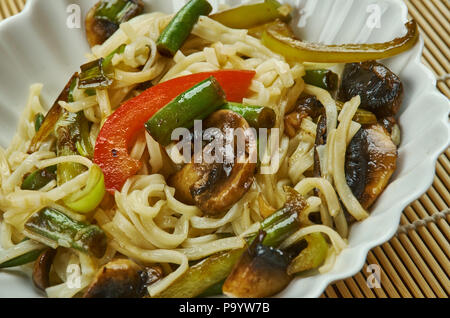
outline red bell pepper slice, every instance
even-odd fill
[[[229,70],[222,71],[198,73],[177,78],[161,83],[148,89],[138,96],[127,101],[116,110],[105,122],[97,138],[94,154],[94,161],[103,171],[106,189],[113,194],[115,190],[120,191],[126,180],[137,173],[141,167],[141,163],[129,156],[129,146],[143,128],[145,123],[159,110],[179,95],[200,82],[212,76],[216,78],[226,94],[228,101],[241,102],[246,95],[252,80],[255,75],[255,71]]]

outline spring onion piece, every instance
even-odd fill
[[[103,198],[105,193],[105,187],[104,178],[103,174],[101,170],[97,165],[93,165],[90,169],[87,183],[85,187],[82,191],[75,193],[68,198],[64,200],[65,205],[77,212],[82,213],[87,213],[92,211],[99,205]]]
[[[276,119],[276,115],[274,110],[268,107],[248,105],[237,103],[228,102],[221,108],[224,109],[230,110],[240,115],[245,118],[249,125],[257,129],[262,128],[267,128],[269,129],[274,127]]]
[[[323,235],[317,232],[305,236],[305,240],[307,241],[307,247],[301,251],[301,253],[292,261],[287,270],[287,273],[291,275],[297,273],[317,268],[323,264],[327,256],[328,250],[328,245]]]
[[[161,109],[154,115],[150,119],[145,126],[150,135],[163,146],[167,146],[171,141],[171,135],[174,129],[181,127],[189,129],[194,126],[194,120],[203,120],[216,110],[226,103],[225,98],[225,94],[217,81],[214,77],[211,77],[201,82],[177,97],[172,101]]]
[[[85,89],[100,88],[104,88],[110,86],[113,82],[113,76],[114,70],[112,64],[112,60],[115,54],[123,54],[126,45],[123,44],[106,57],[102,58],[96,60],[85,64],[80,67],[81,71],[79,77],[78,88]]]
[[[209,288],[224,281],[231,272],[233,268],[246,249],[242,248],[228,251],[213,255],[198,263],[192,266],[179,278],[165,290],[155,297],[164,298],[189,298],[196,297],[209,290]],[[263,241],[263,246],[277,246],[283,242],[285,238],[293,234],[301,226],[297,220],[296,226],[293,226],[293,218],[298,218],[299,213],[306,207],[306,202],[299,196],[289,196],[285,207],[276,212],[262,222],[261,227],[267,234]],[[252,234],[246,239],[249,245],[257,238],[257,234]],[[218,290],[218,285],[214,287]]]
[[[208,1],[204,0],[190,0],[175,16],[161,34],[156,44],[159,52],[163,55],[171,57],[174,56],[184,43],[190,34],[194,26],[197,22],[200,16],[209,14],[212,10],[212,8]]]
[[[376,124],[377,122],[377,118],[375,114],[367,110],[360,108],[358,108],[352,120],[363,125],[368,124]],[[340,102],[341,101],[336,101],[336,105],[339,113],[342,110],[344,103]]]
[[[27,176],[23,181],[21,187],[22,190],[33,190],[35,191],[41,189],[51,181],[56,179],[56,172],[57,166],[52,166],[43,169],[37,170]]]
[[[88,12],[85,23],[87,39],[91,47],[96,45],[101,44],[105,41],[119,28],[120,24],[127,21],[143,12],[144,6],[143,2],[140,0],[101,0]]]
[[[337,89],[338,85],[339,78],[337,74],[329,70],[325,69],[318,69],[316,70],[306,70],[306,74],[303,78],[305,83],[319,87],[324,89],[328,91],[333,91]]]
[[[35,126],[35,132],[38,132],[45,118],[43,114],[41,113],[37,113],[35,116],[34,124]]]
[[[411,20],[405,24],[407,31],[406,35],[396,38],[389,42],[368,44],[354,44],[328,45],[317,43],[307,43],[286,35],[281,32],[285,27],[282,22],[270,25],[263,34],[261,40],[263,44],[274,52],[282,55],[288,59],[304,62],[329,63],[348,63],[382,59],[394,56],[410,49],[415,45],[419,37],[418,27],[415,21]]]
[[[83,114],[80,114],[81,118],[80,123],[80,132],[79,139],[77,140],[75,145],[77,150],[80,155],[91,159],[93,156],[94,150],[90,140],[90,129],[88,120],[85,118]]]
[[[291,18],[291,8],[287,5],[281,5],[277,0],[266,0],[262,3],[243,5],[220,12],[216,13],[209,17],[228,27],[238,29],[248,29],[262,25],[279,19],[285,22],[289,22]]]
[[[42,142],[46,140],[52,132],[62,113],[62,109],[58,102],[61,101],[69,102],[69,91],[70,91],[74,81],[78,77],[78,73],[74,73],[56,100],[47,114],[38,131],[31,141],[28,151],[30,154],[38,150]]]
[[[25,223],[25,232],[28,237],[54,248],[58,246],[75,249],[82,252],[87,253],[101,259],[106,250],[107,240],[105,233],[98,226],[76,221],[70,218],[63,213],[53,208],[47,207],[32,215]]]
[[[80,124],[84,116],[82,112],[76,113],[68,112],[64,110],[60,118],[55,127],[55,133],[57,140],[56,144],[57,154],[58,157],[62,156],[77,155],[79,154],[76,148],[77,141],[80,140]],[[79,163],[69,162],[59,163],[57,170],[57,182],[59,186],[71,180],[80,174],[85,171],[85,167]]]
[[[5,268],[9,268],[24,265],[33,262],[38,258],[40,254],[44,249],[38,249],[31,251],[24,254],[20,256],[18,256],[8,261],[6,261],[0,264],[0,269]]]

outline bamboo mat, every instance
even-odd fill
[[[450,148],[440,156],[436,166],[436,173],[432,187],[419,199],[415,201],[404,210],[397,235],[388,242],[371,250],[368,255],[364,268],[359,273],[352,277],[335,283],[329,286],[321,297],[337,298],[341,297],[348,298],[355,297],[359,298],[414,297],[448,297],[450,293],[450,229],[449,225],[450,219],[449,207],[450,203]],[[417,21],[421,29],[425,44],[422,62],[432,70],[439,79],[437,86],[442,93],[450,99],[450,80],[446,74],[450,73],[450,2],[446,0],[405,0],[411,16]],[[0,0],[0,20],[16,14],[22,10],[26,0]],[[369,288],[367,282],[373,280],[371,268],[373,263],[381,267],[379,288]]]

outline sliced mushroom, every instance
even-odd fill
[[[169,184],[176,189],[176,197],[183,202],[196,205],[208,215],[214,216],[219,215],[225,212],[245,194],[253,183],[256,164],[251,161],[247,154],[242,163],[237,161],[236,156],[236,151],[234,151],[234,161],[221,163],[191,163],[187,164],[178,172],[170,178]],[[207,128],[215,127],[219,129],[224,133],[228,129],[234,129],[241,128],[245,131],[249,126],[245,119],[241,116],[229,110],[219,110],[208,117],[204,123]]]
[[[364,62],[346,64],[343,74],[341,86],[339,92],[339,98],[343,101],[347,101],[358,94],[361,98],[361,107],[372,112],[379,118],[394,116],[398,111],[402,103],[403,97],[403,86],[401,81],[398,76],[391,71],[385,66],[374,61],[368,61]]]
[[[346,156],[346,164],[345,169],[347,182],[355,196],[366,210],[372,205],[388,184],[390,178],[396,169],[397,149],[390,136],[384,127],[378,124],[363,126],[353,138],[347,149]]]
[[[313,95],[304,94],[297,100],[297,105],[293,111],[285,116],[284,123],[285,121],[285,132],[291,139],[295,136],[300,128],[302,120],[307,117],[315,119],[324,114],[325,112],[324,108],[320,101]]]
[[[85,23],[87,39],[91,47],[102,44],[104,42],[113,34],[117,31],[121,23],[125,22],[142,13],[144,9],[144,5],[142,0],[100,0],[95,6],[91,8],[86,17]],[[105,16],[102,12],[107,12],[110,16]]]
[[[272,247],[267,247],[262,244],[265,235],[262,231],[248,249],[244,253],[223,285],[223,293],[228,296],[243,298],[259,298],[272,296],[285,288],[290,282],[292,277],[286,273],[290,262],[290,257],[280,250]]]
[[[35,261],[33,269],[32,277],[34,285],[39,289],[43,291],[50,286],[49,279],[50,281],[49,275],[50,277],[50,271],[54,258],[56,254],[56,250],[50,248],[45,250],[41,253],[36,261]]]
[[[88,288],[83,297],[86,298],[142,298],[147,292],[146,287],[159,280],[162,275],[162,271],[157,267],[151,267],[145,268],[128,259],[116,259],[101,267],[97,273],[93,281]]]

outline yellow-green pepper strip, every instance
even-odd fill
[[[26,235],[34,240],[53,247],[58,246],[62,246],[68,248],[72,248],[99,258],[103,256],[106,250],[107,240],[106,236],[102,229],[97,226],[73,220],[63,213],[53,208],[46,207],[32,215],[25,223],[25,230]]]
[[[190,0],[175,16],[170,22],[168,26],[164,29],[156,43],[160,54],[171,57],[175,55],[187,39],[200,16],[209,14],[212,10],[212,7],[207,0]]]
[[[210,18],[215,20],[228,27],[236,29],[248,29],[271,22],[277,19],[287,22],[291,19],[290,13],[292,9],[287,5],[281,5],[277,0],[266,0],[262,3],[243,5],[211,15]]]
[[[313,233],[305,236],[305,240],[307,241],[308,245],[291,263],[288,268],[287,271],[290,275],[309,270],[317,268],[323,264],[327,256],[329,246],[321,233]]]
[[[410,49],[415,45],[419,37],[419,33],[416,21],[412,20],[405,24],[407,31],[406,35],[396,38],[390,42],[367,44],[353,44],[331,45],[304,42],[287,36],[280,32],[281,22],[270,26],[266,30],[263,34],[261,40],[263,44],[274,52],[284,56],[288,59],[303,62],[330,63],[348,63],[382,59],[394,56]]]
[[[105,193],[105,189],[104,178],[103,174],[101,170],[97,165],[93,165],[90,169],[87,183],[85,187],[82,191],[75,193],[64,200],[65,205],[77,212],[82,213],[88,213],[92,211],[99,205],[103,198]]]

